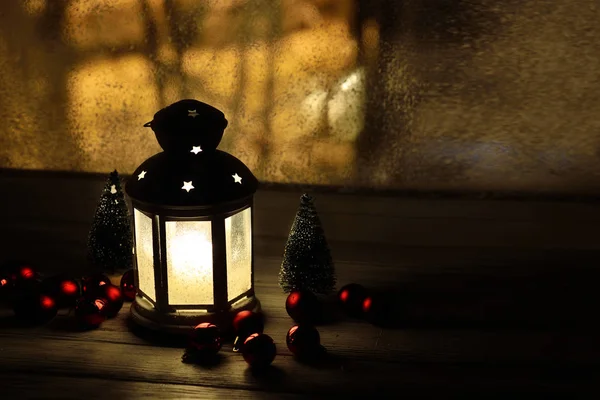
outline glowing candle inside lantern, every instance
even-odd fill
[[[213,260],[211,236],[211,223],[207,221],[166,221],[166,227],[168,292],[168,301],[170,305],[195,305],[210,304],[214,302],[213,291]]]

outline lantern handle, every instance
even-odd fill
[[[142,126],[146,127],[150,127],[152,122],[154,121],[151,121],[146,123]]]

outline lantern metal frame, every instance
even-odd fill
[[[182,207],[164,206],[146,203],[132,199],[132,206],[152,220],[152,233],[154,284],[156,296],[155,300],[139,289],[139,270],[137,266],[137,257],[133,257],[136,264],[134,279],[138,293],[131,307],[131,315],[134,322],[151,329],[173,332],[187,331],[194,326],[203,322],[217,323],[224,330],[230,328],[234,315],[243,310],[260,311],[260,301],[256,298],[254,290],[254,240],[251,239],[251,285],[250,289],[228,301],[228,297],[225,222],[226,218],[237,214],[249,208],[251,213],[251,236],[254,229],[253,195],[237,201],[212,206]],[[213,304],[183,305],[172,305],[168,303],[168,289],[166,245],[167,247],[166,221],[211,221],[211,227],[213,258]],[[137,239],[134,234],[134,248],[137,248]]]

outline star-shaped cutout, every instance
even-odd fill
[[[146,173],[147,173],[147,171],[143,171],[139,174],[138,175],[138,181],[144,178]]]
[[[193,146],[191,151],[189,151],[195,154],[199,154],[198,153],[202,152],[201,146]]]
[[[194,187],[192,184],[192,181],[187,181],[189,182],[184,181],[184,183],[182,189],[187,191],[189,193],[190,190],[195,188]]]
[[[231,176],[234,178],[235,183],[243,184],[242,183],[242,179],[237,173]]]
[[[199,115],[196,110],[188,110],[188,116],[195,118],[195,117]]]
[[[110,192],[111,194],[115,194],[117,193],[116,186],[117,185],[111,185]]]

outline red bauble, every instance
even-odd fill
[[[253,312],[254,311],[245,310],[237,313],[233,320],[233,325],[234,329],[238,335],[242,334],[246,334],[246,336],[253,333],[262,333],[264,330],[264,323],[262,314]]]
[[[106,285],[111,284],[110,279],[106,276],[102,274],[95,274],[93,275],[87,276],[82,279],[82,290],[84,296],[95,296],[100,290],[102,286]]]
[[[75,317],[82,327],[89,329],[97,328],[100,324],[106,320],[106,315],[107,301],[101,298],[95,298],[83,297],[77,300],[75,308]]]
[[[65,275],[58,275],[45,279],[41,284],[43,292],[56,299],[58,308],[72,307],[76,301],[80,296],[80,288],[77,281]]]
[[[48,322],[54,318],[57,314],[57,305],[55,300],[51,297],[43,293],[37,288],[31,288],[23,290],[13,298],[13,308],[16,318],[22,322],[30,324],[43,324]]]
[[[101,286],[95,297],[104,299],[106,303],[106,307],[104,311],[107,318],[112,318],[116,316],[121,309],[123,305],[123,297],[121,291],[117,286],[111,284],[107,284]]]
[[[211,356],[216,354],[221,349],[222,341],[218,327],[211,323],[201,323],[195,327],[190,337],[189,344],[189,349],[194,351],[201,356]]]
[[[368,295],[363,301],[362,306],[363,317],[368,321],[377,325],[386,325],[395,322],[391,320],[391,309],[392,311],[391,302],[384,295],[380,294]]]
[[[35,286],[39,281],[39,275],[29,263],[21,262],[10,262],[5,266],[4,270],[7,275],[8,281],[12,282],[13,286],[18,288],[29,287],[33,283]]]
[[[247,310],[245,310],[237,313],[233,320],[233,327],[237,336],[234,341],[233,350],[234,352],[238,352],[243,345],[246,338],[252,334],[257,333],[264,333],[264,319],[262,314]]]
[[[321,319],[321,306],[319,301],[313,293],[308,291],[298,291],[294,290],[289,294],[286,300],[286,310],[289,316],[295,321],[299,323],[309,323],[309,324],[317,322]]]
[[[319,332],[313,326],[307,325],[294,325],[288,332],[286,338],[286,343],[290,351],[295,355],[299,357],[311,357],[317,355],[321,349]]]
[[[134,270],[130,269],[124,273],[120,281],[120,286],[123,298],[128,301],[134,301],[136,294],[136,290],[134,284]]]
[[[276,355],[276,347],[272,338],[266,334],[254,333],[247,337],[242,347],[242,353],[245,361],[253,368],[264,368],[270,365],[273,361]]]
[[[338,299],[344,311],[350,315],[355,316],[361,315],[362,311],[363,302],[368,294],[367,290],[361,285],[354,283],[343,286],[338,293]]]
[[[7,298],[10,293],[10,289],[13,287],[12,280],[10,274],[0,273],[0,300]]]

